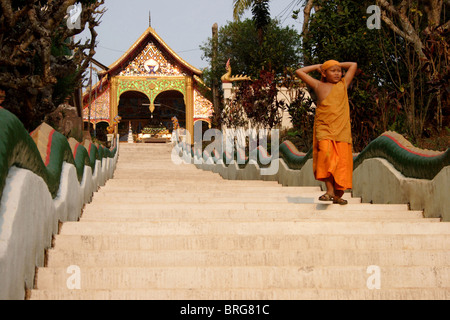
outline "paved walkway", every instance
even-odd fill
[[[170,161],[171,144],[121,144],[116,173],[85,208],[80,221],[63,223],[60,232],[54,239],[54,248],[48,251],[46,267],[38,269],[35,289],[31,293],[31,299],[349,299],[450,299],[450,226],[436,219],[424,219],[421,212],[409,211],[407,205],[383,205],[361,204],[360,199],[350,198],[347,206],[318,203],[317,199],[323,192],[315,187],[283,187],[275,182],[255,181],[228,181],[213,173],[199,170],[192,165],[175,165]]]

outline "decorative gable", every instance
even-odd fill
[[[131,59],[125,63],[125,66],[118,75],[121,76],[141,76],[145,77],[152,76],[185,76],[186,74],[173,58],[164,53],[158,48],[154,42],[150,41],[138,54],[135,58]]]

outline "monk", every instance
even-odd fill
[[[352,177],[353,167],[352,144],[350,117],[347,89],[352,81],[357,70],[357,62],[347,62],[341,63],[334,60],[329,60],[322,64],[307,66],[296,70],[296,75],[315,91],[317,98],[317,105],[313,133],[313,169],[316,180],[325,182],[327,192],[318,199],[324,201],[333,201],[333,203],[345,205],[347,201],[342,198],[346,189],[352,189]],[[307,74],[313,71],[319,71],[322,77],[320,81]],[[342,78],[342,68],[348,70]]]

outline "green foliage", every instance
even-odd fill
[[[289,131],[288,135],[294,136],[292,140],[300,140],[300,143],[296,144],[298,148],[304,151],[308,151],[312,147],[313,135],[313,130],[315,111],[315,106],[312,99],[310,97],[306,97],[306,92],[303,90],[299,90],[297,96],[291,103],[287,105],[287,110],[289,113],[293,127],[296,131]]]
[[[261,45],[264,40],[264,34],[266,30],[266,28],[270,23],[271,19],[270,17],[269,4],[269,0],[260,0],[258,1],[254,1],[252,8],[253,20],[256,28],[258,32],[258,40]]]
[[[249,76],[254,79],[258,79],[262,70],[269,71],[274,74],[274,79],[280,78],[288,67],[296,68],[300,59],[300,50],[301,41],[300,37],[296,30],[288,27],[282,27],[279,21],[273,20],[265,27],[262,39],[262,42],[254,22],[249,19],[242,21],[230,22],[219,29],[217,45],[217,56],[214,60],[213,45],[213,39],[211,38],[200,47],[203,51],[203,58],[209,61],[211,66],[203,71],[206,84],[211,88],[214,82],[221,83],[220,79],[226,72],[225,65],[230,58],[232,71],[232,75],[237,75],[244,74]],[[221,118],[222,114],[222,106],[215,116],[216,122],[221,122],[225,121],[231,125],[241,124],[245,111],[235,102],[225,111],[230,119]]]
[[[380,32],[376,29],[371,30],[367,28],[367,21],[368,15],[366,11],[370,1],[341,0],[316,0],[318,6],[321,6],[320,10],[314,14],[310,22],[308,35],[304,39],[304,64],[311,64],[322,63],[327,60],[332,59],[340,61],[356,61],[359,67],[364,73],[373,77],[379,77],[378,71],[385,67],[380,49],[379,36]]]
[[[235,103],[242,106],[247,118],[251,121],[254,126],[259,126],[272,128],[280,123],[282,119],[282,113],[285,103],[277,99],[278,91],[274,73],[261,69],[259,78],[249,83],[245,83],[240,86],[236,92]]]
[[[419,55],[412,43],[391,30],[385,23],[381,23],[381,29],[369,29],[366,22],[370,15],[365,10],[374,3],[370,0],[316,0],[314,4],[320,7],[311,17],[308,27],[308,31],[303,40],[303,61],[305,65],[321,63],[329,59],[357,62],[360,70],[349,91],[352,122],[352,131],[355,151],[360,151],[372,140],[387,130],[396,130],[415,143],[422,137],[430,134],[439,135],[439,130],[447,125],[449,118],[445,116],[448,106],[450,88],[449,84],[448,52],[444,48],[448,47],[448,30],[429,25],[426,4],[421,1],[412,1],[404,10],[404,19],[410,21],[414,30],[418,34],[423,45],[423,56]],[[402,23],[398,16],[385,12],[395,25],[402,29]],[[445,16],[448,12],[443,9],[442,22],[448,21]],[[395,1],[391,4],[398,9],[400,1]],[[293,12],[298,16],[299,12]]]
[[[359,73],[355,78],[349,92],[349,100],[351,111],[352,134],[355,151],[360,151],[373,139],[383,132],[377,120],[379,113],[376,102],[376,94],[380,87],[386,80],[387,65],[379,46],[381,41],[386,48],[390,46],[388,41],[380,37],[380,31],[376,29],[367,29],[367,15],[366,10],[370,1],[340,0],[317,0],[317,4],[321,9],[313,14],[310,21],[308,34],[303,38],[303,55],[304,65],[320,64],[330,59],[341,61],[353,61],[358,63]]]
[[[210,76],[206,78],[208,85],[212,82],[211,77],[218,79],[226,72],[225,67],[227,61],[231,58],[232,74],[245,74],[256,79],[259,75],[261,69],[273,70],[277,76],[281,75],[286,67],[293,66],[297,66],[300,59],[300,37],[296,30],[288,27],[283,28],[278,21],[273,20],[267,26],[262,44],[258,43],[258,33],[252,20],[248,19],[242,21],[230,22],[219,29],[217,67],[216,71],[209,68],[205,73]],[[203,51],[203,58],[211,62],[213,61],[212,38],[210,38],[200,47]]]
[[[82,77],[90,59],[94,53],[96,33],[94,29],[100,22],[99,18],[105,9],[98,9],[104,4],[104,0],[83,0],[77,1],[83,5],[83,10],[80,16],[80,28],[71,28],[67,26],[67,11],[74,2],[64,1],[10,0],[3,0],[0,9],[0,44],[2,60],[0,68],[0,88],[5,91],[6,98],[2,106],[17,115],[27,130],[31,131],[43,122],[46,116],[51,113],[62,103],[73,94],[76,88],[80,88],[82,84]],[[72,43],[73,37],[81,32],[88,24],[91,35],[91,40],[84,42]]]

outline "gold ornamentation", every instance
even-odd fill
[[[107,130],[109,134],[115,133],[114,132],[115,126],[117,126],[121,120],[122,118],[120,116],[116,116],[113,120],[111,125],[107,127]]]
[[[175,116],[171,118],[173,125],[173,130],[176,130],[180,128],[178,120],[176,116]]]
[[[230,63],[230,58],[227,62],[226,67],[227,73],[224,74],[221,78],[222,82],[244,81],[251,81],[253,80],[249,77],[244,75],[235,76],[231,76],[232,72],[232,69]]]
[[[195,88],[194,91],[194,118],[203,118],[207,119],[213,116],[213,104],[206,98]]]

